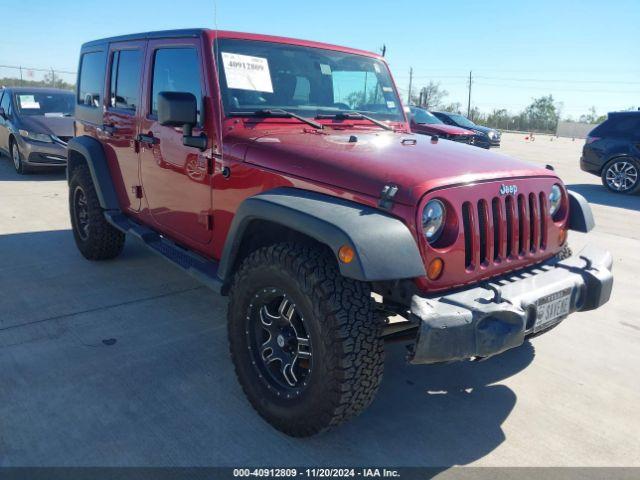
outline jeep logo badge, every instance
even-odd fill
[[[500,195],[505,195],[510,194],[514,195],[516,194],[518,189],[516,185],[506,185],[502,184],[500,187],[499,192]]]

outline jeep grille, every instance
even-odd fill
[[[531,192],[527,195],[521,193],[515,197],[511,195],[500,197],[496,196],[491,199],[481,199],[475,203],[464,202],[462,206],[463,223],[465,243],[465,267],[469,270],[474,270],[480,265],[485,266],[491,263],[498,263],[509,257],[523,256],[529,253],[535,254],[537,251],[545,248],[547,231],[545,221],[547,214],[546,198],[543,192],[535,193]]]

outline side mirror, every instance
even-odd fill
[[[205,135],[193,136],[193,128],[197,123],[197,102],[196,98],[192,93],[184,92],[170,92],[164,91],[158,93],[158,121],[162,126],[183,127],[183,145],[198,148],[202,150],[206,149],[207,143],[207,139]]]

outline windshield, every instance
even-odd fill
[[[453,121],[457,124],[462,127],[474,127],[475,125],[474,123],[465,117],[461,115],[457,114],[448,114]]]
[[[443,124],[443,122],[434,115],[427,111],[420,108],[411,108],[411,113],[415,122],[419,124]]]
[[[267,42],[229,39],[219,39],[218,44],[218,59],[220,83],[225,114],[232,112],[252,112],[268,109],[281,109],[307,117],[356,111],[382,121],[404,122],[405,118],[385,62],[370,57],[323,49]]]
[[[71,116],[73,111],[75,98],[73,93],[63,93],[35,92],[21,92],[15,94],[15,101],[18,111],[23,115],[56,116]]]

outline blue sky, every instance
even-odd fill
[[[414,69],[414,86],[419,87],[430,80],[439,81],[450,94],[446,101],[466,103],[467,78],[470,70],[474,73],[472,104],[484,112],[501,107],[516,113],[530,102],[531,98],[551,93],[564,104],[564,116],[578,116],[593,105],[601,113],[640,104],[640,0],[593,1],[539,0],[535,2],[512,1],[429,1],[423,0],[367,1],[217,0],[217,23],[219,28],[296,37],[374,50],[386,44],[388,61],[405,101],[410,67]],[[24,0],[2,8],[3,26],[0,44],[0,65],[17,65],[75,71],[79,47],[85,40],[140,31],[189,27],[214,27],[214,0],[156,0],[152,2],[113,0]],[[14,72],[0,66],[0,77]]]

